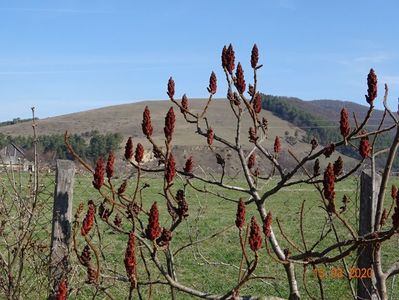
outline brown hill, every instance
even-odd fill
[[[136,143],[141,141],[149,151],[150,145],[143,136],[141,129],[142,114],[145,106],[150,108],[154,132],[153,138],[159,145],[163,145],[163,134],[164,120],[166,113],[173,103],[166,101],[145,101],[129,104],[119,105],[54,117],[38,120],[38,135],[63,134],[66,130],[72,134],[79,134],[96,130],[102,133],[120,133],[126,138],[131,135]],[[173,143],[177,151],[181,152],[181,159],[189,154],[193,154],[196,161],[203,161],[204,165],[214,164],[214,155],[206,155],[212,158],[205,159],[206,140],[202,137],[195,133],[195,125],[186,123],[179,111],[175,107],[176,117],[176,126]],[[308,144],[301,142],[304,132],[290,123],[275,116],[270,111],[262,110],[261,115],[267,119],[269,124],[268,139],[264,142],[267,148],[272,149],[275,136],[280,136],[282,140],[282,149],[291,149],[301,157],[310,148]],[[235,125],[235,118],[231,111],[228,101],[224,99],[217,99],[212,101],[211,105],[207,113],[207,117],[210,125],[214,130],[216,134],[224,137],[234,143]],[[30,122],[16,124],[0,127],[0,133],[8,135],[25,135],[31,132]],[[252,125],[249,117],[245,115],[241,127],[242,141],[249,148],[248,135],[248,129]],[[207,102],[203,99],[190,99],[190,110],[195,113],[200,112]],[[280,159],[293,163],[287,154]],[[222,151],[226,151],[220,143],[214,143]],[[354,159],[346,158],[347,161],[353,163]]]

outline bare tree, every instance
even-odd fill
[[[363,120],[359,122],[354,114],[354,128],[350,127],[349,114],[344,108],[341,112],[340,127],[342,139],[320,149],[316,140],[312,140],[306,155],[300,157],[292,151],[287,151],[297,163],[291,168],[281,165],[279,158],[282,148],[279,137],[275,137],[273,150],[263,145],[268,136],[268,122],[262,115],[262,98],[258,91],[257,70],[263,66],[258,63],[258,47],[254,45],[250,58],[253,82],[248,85],[248,97],[245,93],[247,86],[241,64],[235,65],[235,55],[232,45],[223,47],[222,64],[228,88],[227,98],[235,124],[235,140],[229,140],[218,133],[207,118],[207,112],[211,107],[213,97],[217,89],[216,75],[212,72],[208,85],[209,98],[201,113],[191,112],[189,101],[185,94],[180,102],[175,99],[175,83],[171,77],[168,82],[167,93],[171,101],[199,136],[203,136],[222,171],[211,179],[192,169],[195,163],[191,157],[187,159],[184,168],[178,169],[172,152],[173,136],[175,128],[175,113],[172,106],[166,114],[164,131],[165,139],[162,146],[152,138],[153,130],[149,107],[144,108],[142,127],[143,133],[153,148],[153,153],[159,163],[155,168],[143,164],[144,147],[139,143],[134,151],[131,137],[127,142],[124,157],[136,171],[135,175],[129,176],[119,188],[115,188],[113,181],[114,154],[110,152],[107,163],[100,157],[94,170],[76,154],[69,143],[67,133],[64,138],[70,151],[93,176],[93,185],[105,200],[99,205],[90,200],[86,216],[81,220],[82,206],[77,210],[74,228],[75,252],[80,262],[87,270],[88,282],[105,291],[102,285],[105,269],[101,267],[102,260],[99,245],[95,245],[90,234],[95,223],[96,206],[102,220],[117,232],[128,236],[128,243],[125,254],[126,277],[117,277],[130,283],[130,299],[136,289],[141,298],[140,287],[164,284],[170,285],[171,298],[176,299],[176,290],[204,299],[239,299],[242,286],[252,280],[263,280],[271,277],[255,276],[262,245],[273,260],[283,265],[286,274],[290,300],[301,299],[297,280],[302,277],[306,293],[313,299],[326,299],[322,279],[318,273],[319,294],[315,296],[307,287],[307,269],[317,270],[317,266],[341,261],[344,267],[344,274],[354,299],[358,299],[353,284],[358,277],[346,262],[346,258],[367,246],[372,245],[374,261],[365,271],[365,276],[372,277],[378,299],[387,299],[386,279],[399,272],[399,261],[383,272],[381,265],[381,244],[396,234],[399,227],[399,197],[396,192],[391,194],[396,202],[389,211],[383,210],[386,189],[399,142],[398,120],[386,105],[387,87],[384,99],[385,111],[379,127],[375,131],[366,132],[366,127],[374,109],[374,101],[377,96],[377,77],[372,69],[368,75],[367,81],[368,87],[366,98],[369,108]],[[185,196],[185,188],[193,188],[199,192],[212,193],[209,189],[199,189],[196,182],[247,195],[244,199],[232,199],[238,203],[235,223],[238,230],[242,259],[238,272],[239,281],[235,285],[227,288],[224,295],[214,294],[210,291],[200,291],[181,282],[175,268],[174,258],[177,253],[204,240],[188,241],[187,245],[172,252],[173,233],[188,215],[188,206]],[[281,223],[277,221],[279,232],[291,248],[283,249],[276,237],[272,214],[267,208],[269,199],[282,189],[301,184],[311,185],[319,193],[329,228],[320,232],[318,239],[311,241],[305,239],[303,223],[305,203],[300,206],[300,233],[302,245],[296,245],[284,231]],[[361,165],[370,158],[374,167],[374,157],[382,153],[389,153],[379,192],[373,232],[360,236],[336,204],[335,184],[349,178],[358,171]],[[163,185],[161,201],[165,201],[171,220],[170,227],[160,227],[158,206],[155,201],[148,212],[142,206],[142,194],[146,186],[141,186],[141,176],[145,172],[163,174]],[[226,182],[226,162],[213,145],[217,142],[228,148],[238,158],[245,186],[233,185]],[[359,151],[361,158],[354,168],[343,172],[343,161],[340,157],[334,162],[329,162],[323,173],[320,169],[320,159],[328,160],[337,148],[351,147]],[[373,147],[378,135],[396,129],[396,134],[390,148],[376,152]],[[245,215],[247,206],[255,206],[259,216],[252,216],[245,232],[246,224]],[[148,275],[147,281],[137,277],[137,263],[141,259]],[[135,189],[133,197],[127,197],[125,193],[127,182],[135,176]],[[151,276],[152,269],[148,266],[150,260],[164,279],[154,280]],[[184,188],[175,190],[174,179],[178,175],[185,179]],[[337,232],[337,225],[344,227],[351,238],[342,240]],[[258,160],[267,160],[272,167],[264,172],[258,166]],[[382,227],[391,213],[393,224],[385,231]],[[326,236],[334,236],[334,242],[321,248]],[[251,128],[242,128],[243,118],[249,118],[252,124]],[[131,231],[124,231],[121,226],[121,221],[131,223]],[[85,242],[85,247],[78,245],[77,238],[79,231]],[[392,118],[393,125],[384,126],[384,118]],[[252,146],[247,152],[243,139],[248,139]],[[295,266],[302,268],[302,276],[298,276]],[[260,183],[276,178],[266,187]],[[213,194],[227,200],[222,193]],[[308,170],[309,164],[314,164],[313,171]],[[254,254],[247,253],[248,244]],[[295,176],[301,171],[306,177]],[[143,217],[148,219],[148,224],[144,225]],[[95,259],[91,259],[90,253],[94,253]]]

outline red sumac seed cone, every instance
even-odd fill
[[[214,94],[216,93],[217,89],[217,80],[216,75],[213,71],[210,76],[209,83],[209,87],[207,89],[209,93],[213,95]]]
[[[335,176],[337,177],[343,173],[343,161],[341,156],[339,156],[337,160],[334,163],[333,167]]]
[[[325,171],[323,180],[324,194],[325,199],[329,202],[328,207],[329,212],[333,212],[335,208],[334,204],[335,194],[334,188],[335,182],[335,176],[333,168],[333,164],[329,163],[328,166]]]
[[[131,137],[129,137],[127,142],[125,146],[125,151],[124,156],[126,159],[127,160],[131,160],[133,156],[133,142]]]
[[[232,73],[235,67],[235,54],[232,46],[231,44],[227,47],[227,49],[225,45],[222,52],[222,66],[227,70],[229,74],[233,74]]]
[[[259,250],[260,249],[262,245],[262,241],[260,228],[254,216],[252,216],[251,221],[250,227],[249,242],[251,250],[255,252]]]
[[[146,137],[150,137],[152,135],[153,131],[153,127],[152,127],[150,110],[149,110],[148,106],[146,106],[143,113],[142,129],[143,133]]]
[[[274,146],[274,153],[277,154],[281,151],[281,144],[280,140],[278,136],[275,137]]]
[[[327,146],[323,149],[323,154],[324,154],[326,158],[330,157],[331,155],[335,150],[335,145],[333,144],[331,144]]]
[[[259,57],[258,48],[256,44],[254,44],[254,45],[251,52],[251,66],[254,70],[256,68],[258,63]]]
[[[366,137],[362,137],[359,146],[359,154],[363,157],[361,158],[365,158],[369,157],[370,152],[371,148],[371,146],[369,142],[367,135]]]
[[[110,151],[108,157],[106,169],[107,178],[109,179],[113,177],[114,173],[114,167],[115,157],[113,151]]]
[[[351,128],[350,130],[349,117],[347,110],[344,107],[341,111],[340,126],[341,135],[345,138],[349,135]]]
[[[169,186],[172,183],[174,178],[176,174],[176,165],[174,157],[171,153],[170,155],[166,165],[165,178]]]
[[[182,97],[181,105],[183,109],[181,109],[181,112],[184,113],[188,111],[188,99],[185,93]]]
[[[193,169],[193,159],[191,155],[186,161],[184,169],[183,169],[185,173],[190,174],[188,175],[192,175]]]
[[[247,165],[249,169],[251,169],[255,166],[256,162],[256,154],[254,153],[252,153],[248,159]]]
[[[88,203],[88,210],[84,219],[82,223],[81,234],[83,236],[87,235],[91,229],[94,223],[95,213],[95,206],[93,201],[91,199]]]
[[[250,127],[248,132],[249,134],[249,140],[251,143],[255,143],[258,139],[258,137],[257,137],[255,129],[252,127]]]
[[[68,289],[67,282],[66,278],[62,278],[59,283],[58,288],[56,295],[56,300],[66,300],[68,296]]]
[[[171,76],[168,81],[167,89],[167,93],[170,99],[173,99],[175,92],[175,83]]]
[[[144,155],[144,148],[142,144],[140,143],[138,143],[136,148],[135,155],[135,159],[137,163],[141,163],[143,161]]]
[[[99,190],[102,186],[104,183],[104,174],[105,172],[104,161],[102,157],[100,157],[97,161],[95,169],[95,172],[93,176],[93,181],[92,181],[94,188],[95,188]]]
[[[244,198],[240,198],[237,208],[236,218],[235,223],[238,229],[242,229],[245,223],[245,218],[246,210],[245,203],[243,199]]]
[[[246,86],[245,80],[244,77],[244,72],[240,63],[238,63],[236,73],[236,82],[235,84],[237,89],[240,94],[242,94],[245,92]]]
[[[161,230],[159,222],[159,211],[157,206],[157,202],[154,202],[150,210],[149,217],[148,225],[146,231],[146,235],[148,239],[153,241],[154,240],[160,236]]]
[[[165,137],[169,143],[170,140],[171,141],[175,126],[175,122],[176,120],[174,112],[173,107],[171,107],[168,112],[165,118],[165,124],[164,131]]]
[[[137,283],[137,276],[136,263],[135,242],[135,236],[133,231],[129,232],[129,237],[126,250],[125,253],[125,257],[124,262],[127,275],[132,286],[136,287]]]
[[[261,112],[262,100],[260,93],[256,93],[253,104],[253,106],[255,113],[259,114]]]
[[[207,143],[210,147],[213,143],[214,139],[214,132],[212,128],[209,128],[207,132]]]
[[[368,91],[367,89],[368,94],[366,96],[365,94],[366,100],[370,105],[371,107],[373,104],[373,102],[377,96],[377,77],[374,70],[372,69],[371,68],[367,78]]]
[[[117,193],[119,194],[117,195],[121,195],[126,191],[127,185],[127,180],[124,180],[118,189]]]

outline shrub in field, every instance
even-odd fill
[[[36,119],[34,115],[34,108],[32,108],[33,118],[32,124],[33,128],[33,137],[34,157],[33,170],[25,173],[19,164],[5,162],[7,157],[0,156],[0,162],[2,166],[0,170],[0,299],[32,299],[32,294],[41,297],[48,294],[48,266],[49,238],[50,234],[48,224],[51,224],[50,217],[51,206],[52,190],[48,192],[47,187],[51,185],[39,181],[38,161],[37,154]],[[64,290],[68,289],[64,285]]]
[[[399,130],[397,118],[386,106],[387,86],[384,100],[385,114],[378,128],[366,133],[365,128],[372,114],[377,93],[377,78],[374,71],[370,71],[367,81],[368,87],[366,98],[370,108],[361,123],[355,118],[355,127],[350,127],[349,112],[342,108],[339,128],[342,138],[320,149],[316,140],[312,139],[306,155],[300,158],[290,150],[284,149],[278,136],[271,137],[274,141],[272,149],[267,149],[263,143],[268,137],[268,123],[261,110],[261,99],[258,89],[257,72],[260,68],[258,47],[254,46],[251,54],[252,84],[248,84],[242,65],[236,62],[234,49],[231,44],[222,49],[222,65],[228,88],[227,98],[236,127],[234,141],[223,137],[207,118],[207,111],[212,109],[212,100],[217,90],[217,79],[215,73],[211,73],[208,86],[209,98],[203,110],[195,113],[190,108],[190,101],[185,94],[179,102],[175,97],[175,82],[171,77],[167,84],[167,94],[173,104],[197,134],[203,137],[221,170],[220,174],[210,179],[199,172],[192,157],[188,158],[184,166],[177,165],[173,152],[173,138],[176,120],[173,106],[166,112],[163,143],[154,140],[150,109],[145,106],[141,127],[144,135],[152,147],[159,166],[151,168],[143,163],[144,147],[129,138],[126,144],[124,158],[136,171],[135,176],[131,175],[117,189],[114,185],[113,154],[109,155],[107,163],[100,156],[94,170],[77,155],[65,136],[66,144],[70,151],[93,175],[93,187],[97,189],[103,202],[99,203],[89,202],[86,215],[82,222],[81,211],[77,212],[74,227],[74,248],[80,262],[87,270],[87,282],[94,285],[98,290],[107,293],[105,286],[111,271],[104,266],[106,259],[101,250],[101,240],[94,241],[96,223],[94,219],[96,208],[102,221],[117,234],[124,235],[127,241],[124,262],[126,272],[124,276],[112,276],[113,280],[129,282],[129,300],[137,290],[138,297],[143,298],[142,289],[146,287],[150,298],[153,286],[167,284],[170,288],[170,298],[176,299],[176,291],[204,299],[241,299],[240,290],[251,282],[272,279],[274,274],[259,276],[254,275],[260,260],[267,258],[282,265],[285,271],[290,300],[299,299],[304,292],[313,298],[325,298],[322,278],[318,275],[319,292],[309,291],[307,287],[308,274],[307,269],[317,270],[318,266],[342,262],[344,275],[353,298],[357,297],[354,286],[357,277],[353,275],[345,259],[371,244],[374,259],[365,276],[372,277],[376,295],[381,299],[387,299],[386,279],[399,272],[399,263],[394,264],[386,270],[382,271],[381,260],[382,243],[397,233],[399,226],[399,196],[392,196],[396,202],[391,210],[383,212],[384,198],[392,164],[399,142]],[[186,199],[186,190],[194,187],[193,182],[201,182],[231,192],[244,193],[246,198],[236,196],[237,209],[235,224],[238,230],[237,247],[241,257],[236,284],[225,287],[224,294],[214,294],[212,290],[198,290],[192,285],[187,285],[179,274],[175,262],[177,253],[200,242],[189,240],[186,245],[173,252],[175,232],[190,214],[190,199]],[[373,166],[376,155],[384,152],[389,152],[378,195],[374,227],[372,232],[361,236],[346,218],[343,209],[337,209],[336,184],[349,178],[369,159]],[[301,205],[298,235],[302,244],[298,245],[285,233],[281,224],[277,222],[284,243],[291,246],[283,249],[276,235],[271,211],[267,212],[269,198],[285,188],[304,184],[311,186],[319,195],[329,230],[321,232],[317,240],[307,240],[303,226],[305,202]],[[245,186],[233,185],[226,182],[225,174],[226,162],[215,147],[216,142],[228,148],[238,157]],[[151,195],[153,203],[149,210],[143,205],[142,196],[146,188],[140,181],[144,173],[155,173],[164,175],[161,193]],[[334,163],[330,157],[338,147],[351,147],[359,151],[362,158],[353,169],[344,170],[344,162],[340,156]],[[373,146],[378,135],[391,130],[397,130],[396,137],[388,149],[374,151]],[[285,150],[298,162],[293,168],[288,169],[280,163],[280,153]],[[170,220],[170,226],[160,223],[160,207],[157,203],[164,203]],[[270,171],[262,171],[257,167],[260,160],[268,161],[272,167]],[[242,121],[245,117],[251,120],[251,128],[242,128]],[[125,195],[127,185],[135,186],[133,196]],[[384,118],[392,118],[394,125],[384,126]],[[346,230],[346,235],[337,235],[337,225]],[[251,149],[245,149],[243,139],[251,143]],[[326,170],[321,170],[320,161],[327,162]],[[257,214],[246,216],[251,206]],[[138,270],[139,264],[145,271],[140,278]],[[298,285],[298,279],[303,281],[303,292]],[[307,177],[295,176],[302,170]],[[183,188],[176,183],[176,178],[183,182]],[[313,167],[313,172],[307,170],[309,162]],[[271,178],[276,179],[269,185],[265,185]],[[94,253],[94,261],[90,259],[89,253]],[[222,194],[215,194],[222,199],[227,199]],[[205,193],[210,191],[195,189]],[[390,225],[382,228],[385,222]],[[389,224],[390,215],[393,221]]]

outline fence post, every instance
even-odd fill
[[[359,223],[359,235],[364,235],[373,231],[378,193],[381,182],[381,176],[375,172],[374,184],[373,181],[371,169],[366,170],[362,171],[361,176]],[[373,282],[373,278],[359,278],[357,285],[357,295],[358,299],[376,299],[376,295],[374,291]],[[358,254],[359,256],[357,266],[359,268],[372,268],[373,257],[372,250],[372,245],[367,245],[369,246],[359,248]]]
[[[51,244],[51,248],[49,270],[49,299],[55,299],[55,294],[57,290],[59,281],[68,272],[69,264],[69,253],[71,241],[71,224],[72,214],[73,190],[75,170],[75,166],[73,162],[68,160],[57,160],[56,165],[56,180],[54,196],[54,200],[52,224]]]

